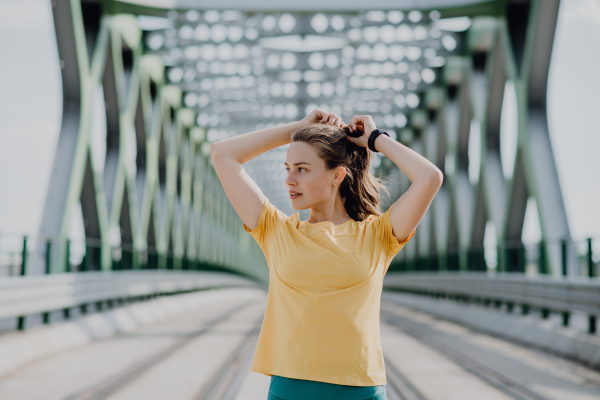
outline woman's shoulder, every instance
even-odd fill
[[[361,221],[356,221],[355,225],[359,229],[365,231],[377,230],[377,228],[381,223],[384,217],[385,213],[382,213],[378,215],[374,214],[370,214]]]
[[[357,221],[357,224],[361,227],[365,227],[371,225],[376,219],[380,217],[380,215],[370,214],[361,221]]]
[[[264,206],[268,211],[271,214],[276,217],[279,221],[283,222],[292,223],[299,221],[299,214],[300,213],[296,212],[289,216],[283,211],[270,202],[268,198],[265,198]]]

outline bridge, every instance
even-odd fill
[[[368,114],[395,139],[422,154],[444,172],[444,183],[412,239],[393,261],[384,279],[380,320],[389,399],[600,399],[600,341],[597,324],[600,304],[597,239],[573,239],[549,132],[547,97],[548,77],[560,4],[559,0],[441,1],[302,2],[295,5],[263,0],[251,3],[229,0],[208,6],[188,0],[52,0],[52,11],[62,83],[62,121],[38,234],[18,236],[0,233],[0,399],[266,399],[270,377],[249,371],[261,326],[270,278],[262,251],[246,231],[223,191],[210,160],[209,145],[230,136],[294,121],[316,107],[340,114],[346,122],[355,114]],[[282,186],[286,146],[268,152],[243,165],[272,203],[290,216],[293,212]],[[377,152],[371,173],[389,178],[389,191],[382,200],[384,210],[407,190],[411,181],[392,163]],[[523,232],[527,203],[535,200],[542,239],[536,244],[524,243]],[[73,221],[81,221],[84,238],[72,235]],[[507,129],[506,114],[516,115]],[[506,135],[512,137],[513,147],[505,146]]]

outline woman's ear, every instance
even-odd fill
[[[336,168],[336,171],[334,176],[335,182],[337,185],[341,185],[342,182],[347,172],[345,167],[341,167],[341,166]]]

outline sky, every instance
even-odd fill
[[[0,4],[0,52],[1,56],[0,73],[0,247],[14,241],[22,235],[37,235],[59,132],[62,105],[60,77],[50,4],[48,0],[3,0]],[[572,236],[577,240],[592,236],[600,240],[600,144],[600,129],[596,118],[600,109],[600,40],[600,0],[562,0],[561,4],[550,70],[548,93],[548,112],[551,137]],[[529,202],[523,236],[525,242],[536,242],[540,236],[534,200]],[[75,216],[72,231],[78,236],[82,234],[81,217]],[[510,112],[510,102],[506,106]]]

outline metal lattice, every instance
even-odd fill
[[[101,14],[98,3],[61,0],[55,3],[54,12],[63,76],[65,105],[63,123],[41,234],[66,237],[69,217],[80,198],[86,223],[86,235],[102,243],[101,268],[111,268],[110,230],[115,226],[122,228],[121,243],[131,242],[135,251],[156,246],[158,254],[258,271],[262,266],[262,255],[243,230],[207,159],[209,142],[298,119],[315,106],[340,114],[346,120],[359,112],[373,115],[377,124],[433,162],[446,174],[445,182],[415,236],[401,255],[404,259],[428,258],[439,269],[471,269],[483,264],[483,236],[487,221],[494,221],[498,242],[520,241],[527,198],[536,198],[544,241],[571,240],[546,121],[546,85],[559,1],[486,2],[461,8],[370,11],[336,13],[211,10],[164,10],[119,2],[108,2],[110,11],[126,10],[138,16]],[[283,147],[266,154],[244,165],[272,202],[288,214],[292,212],[284,197]],[[506,81],[514,83],[517,106],[517,150],[510,180],[503,176],[500,149],[500,124]],[[99,105],[106,108],[106,159],[101,173],[96,173],[90,149],[93,109]],[[408,187],[408,179],[387,159],[377,158],[371,171],[389,175],[398,181],[386,203],[396,200]],[[469,140],[475,129],[480,135],[481,148],[477,182],[469,181]],[[549,274],[561,274],[559,246],[549,245],[542,250]],[[520,254],[508,248],[498,254],[501,269],[511,270]],[[568,274],[578,275],[574,253],[568,250]],[[64,253],[58,244],[56,265],[63,263]],[[450,254],[460,246],[471,249],[465,254]],[[135,142],[135,158],[125,151]]]
[[[145,41],[148,51],[159,56],[168,67],[166,76],[171,83],[179,85],[184,93],[184,103],[197,111],[197,124],[207,129],[207,138],[211,142],[249,131],[287,123],[299,118],[317,107],[336,113],[347,121],[355,114],[372,114],[378,126],[384,126],[395,138],[407,124],[407,115],[421,103],[420,94],[436,81],[447,57],[460,51],[458,33],[438,29],[440,12],[373,11],[354,13],[258,13],[212,10],[201,12],[190,10],[186,12],[169,11],[152,17],[138,16],[138,22],[148,30]],[[285,147],[248,163],[247,170],[276,206],[288,213],[294,213],[283,188]],[[378,157],[374,167],[381,163]]]
[[[100,13],[99,3],[62,0],[52,4],[63,80],[63,121],[41,228],[41,236],[67,238],[70,219],[80,201],[85,224],[85,232],[89,248],[99,246],[94,258],[89,256],[87,269],[112,269],[114,247],[129,251],[133,268],[148,268],[147,252],[157,253],[156,268],[190,268],[199,264],[221,267],[262,278],[267,274],[261,251],[243,231],[232,207],[226,198],[209,161],[209,147],[202,128],[194,126],[195,112],[181,105],[181,89],[164,81],[164,67],[159,57],[143,54],[142,35],[134,16]],[[67,252],[66,240],[59,240],[51,246],[53,272],[65,271]],[[96,129],[105,129],[106,160],[95,160],[92,148],[92,138]],[[44,272],[45,248],[39,246],[36,262],[28,273]],[[119,227],[120,234],[115,243],[112,227]]]

